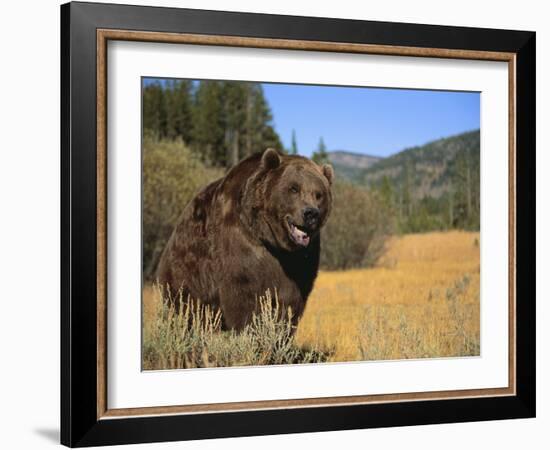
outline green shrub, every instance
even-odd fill
[[[143,206],[142,215],[143,227],[142,231],[143,249],[143,271],[145,279],[150,279],[153,275],[163,249],[174,227],[181,212],[197,191],[213,180],[223,175],[221,170],[206,167],[189,149],[181,140],[170,141],[166,140],[156,140],[146,135],[143,142],[142,178],[143,188]]]
[[[325,269],[348,269],[356,267],[370,267],[374,265],[386,250],[386,242],[394,230],[394,214],[375,193],[345,182],[337,181],[333,187],[333,208],[330,216],[322,232],[321,267]]]

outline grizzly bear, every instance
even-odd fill
[[[257,298],[268,290],[276,291],[284,309],[291,308],[293,325],[296,325],[303,312],[318,271],[320,252],[320,230],[328,218],[332,205],[331,186],[334,175],[332,167],[326,164],[321,166],[302,156],[281,154],[272,148],[242,160],[223,177],[206,186],[186,206],[162,254],[157,271],[158,283],[170,292],[169,298],[195,299],[216,309],[221,309],[223,329],[242,330],[250,321],[253,313],[257,310]]]

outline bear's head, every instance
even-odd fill
[[[294,251],[307,248],[318,235],[330,213],[332,203],[331,186],[334,176],[333,168],[329,164],[320,165],[302,156],[281,155],[275,149],[267,149],[261,156],[254,174],[247,182],[244,190],[241,204],[242,212],[246,217],[252,232],[264,242],[272,247],[288,251]]]

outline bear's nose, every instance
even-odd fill
[[[303,216],[304,220],[306,226],[312,227],[317,225],[319,220],[320,214],[320,212],[318,208],[310,207],[306,207],[303,212]]]

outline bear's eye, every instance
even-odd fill
[[[289,190],[290,190],[291,193],[296,194],[299,192],[299,187],[296,185],[292,185]]]
[[[323,196],[321,192],[316,192],[315,195],[316,200],[319,201],[321,200]]]

